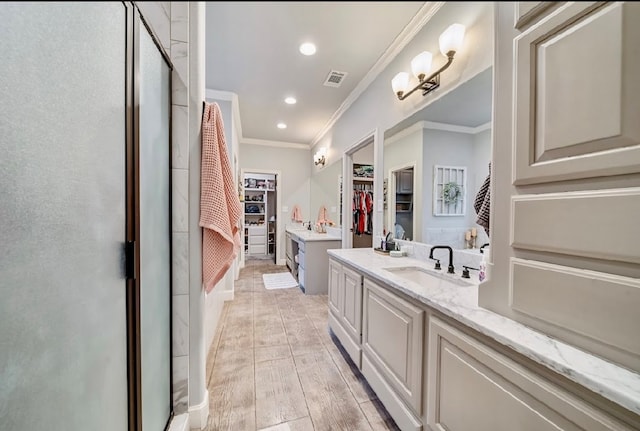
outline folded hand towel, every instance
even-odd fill
[[[490,185],[491,167],[491,163],[489,163],[489,173],[478,192],[474,202],[474,208],[478,216],[476,223],[484,228],[485,232],[489,235],[490,207]]]
[[[302,222],[301,210],[300,209],[298,205],[294,205],[293,210],[292,208],[291,220],[294,222]]]
[[[202,126],[201,192],[199,225],[203,228],[202,262],[203,270],[203,282],[206,292],[210,292],[217,283],[223,277],[237,255],[240,247],[239,223],[242,209],[236,190],[232,171],[226,145],[221,111],[216,103],[211,104],[205,103]]]

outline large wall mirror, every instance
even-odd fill
[[[448,245],[455,249],[478,248],[490,241],[483,227],[476,223],[478,216],[474,207],[474,201],[489,174],[491,155],[492,73],[490,67],[385,132],[384,143],[385,231],[394,233],[394,237],[435,245]]]
[[[341,226],[340,199],[340,182],[342,174],[342,158],[332,161],[331,164],[321,168],[316,175],[311,175],[310,192],[310,203],[311,219],[317,221],[320,212],[323,208],[326,209],[326,217],[330,220],[337,226]]]

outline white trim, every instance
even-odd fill
[[[460,133],[470,134],[474,135],[487,130],[491,129],[492,125],[491,121],[475,127],[462,126],[453,124],[427,121],[419,121],[408,127],[385,139],[384,144],[386,146],[420,130],[425,129],[446,131]]]
[[[242,141],[242,127],[240,118],[239,103],[239,99],[237,94],[227,91],[214,90],[210,89],[205,89],[205,99],[212,99],[228,101],[232,102],[232,111],[233,125],[236,129],[238,139],[238,143]]]
[[[424,129],[424,121],[420,121],[415,123],[412,125],[396,133],[390,137],[385,139],[383,145],[385,146],[397,141],[403,138],[416,132]]]
[[[475,134],[488,130],[490,130],[492,127],[492,121],[490,121],[486,123],[473,128]]]
[[[337,121],[364,92],[369,86],[427,23],[446,2],[426,2],[409,23],[396,38],[374,65],[349,95],[330,119],[312,141],[309,146],[310,148],[316,145],[333,126]]]
[[[281,247],[283,247],[287,244],[280,244],[279,238],[284,237],[285,226],[285,222],[281,222],[282,216],[282,192],[280,184],[282,184],[283,178],[282,171],[270,169],[248,168],[241,168],[241,176],[244,181],[245,174],[249,173],[270,174],[275,175],[276,181],[275,187],[276,199],[276,227],[275,258],[277,262],[284,262],[283,265],[286,265],[286,259],[281,259],[279,261],[277,256]],[[244,246],[242,246],[242,251],[244,254]],[[244,227],[244,215],[243,217],[243,229]]]
[[[189,415],[188,413],[184,413],[173,417],[168,427],[168,431],[190,431],[190,426]]]
[[[234,299],[234,290],[224,290],[220,292],[220,297],[222,300],[223,301],[230,301]]]
[[[209,414],[209,392],[205,388],[204,399],[200,404],[193,406],[189,407],[188,411],[189,417],[190,428],[195,429],[204,429],[207,425],[208,418]]]
[[[305,144],[295,143],[280,141],[274,141],[266,140],[251,138],[244,138],[239,142],[242,144],[259,145],[277,147],[286,148],[290,148],[304,150],[309,150],[312,148]]]

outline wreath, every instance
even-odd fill
[[[461,198],[461,194],[462,194],[460,186],[455,182],[449,182],[443,185],[443,197],[444,203],[448,204],[454,204],[458,202]]]

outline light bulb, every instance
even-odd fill
[[[396,74],[392,81],[392,88],[395,94],[403,93],[407,90],[409,82],[409,74],[405,72],[401,72]]]
[[[430,52],[424,51],[416,56],[411,62],[411,66],[412,72],[417,79],[421,80],[431,71],[432,55]]]
[[[439,44],[441,53],[446,56],[450,51],[457,52],[461,47],[463,42],[465,31],[465,27],[461,24],[456,23],[448,27],[441,35],[439,39]]]

